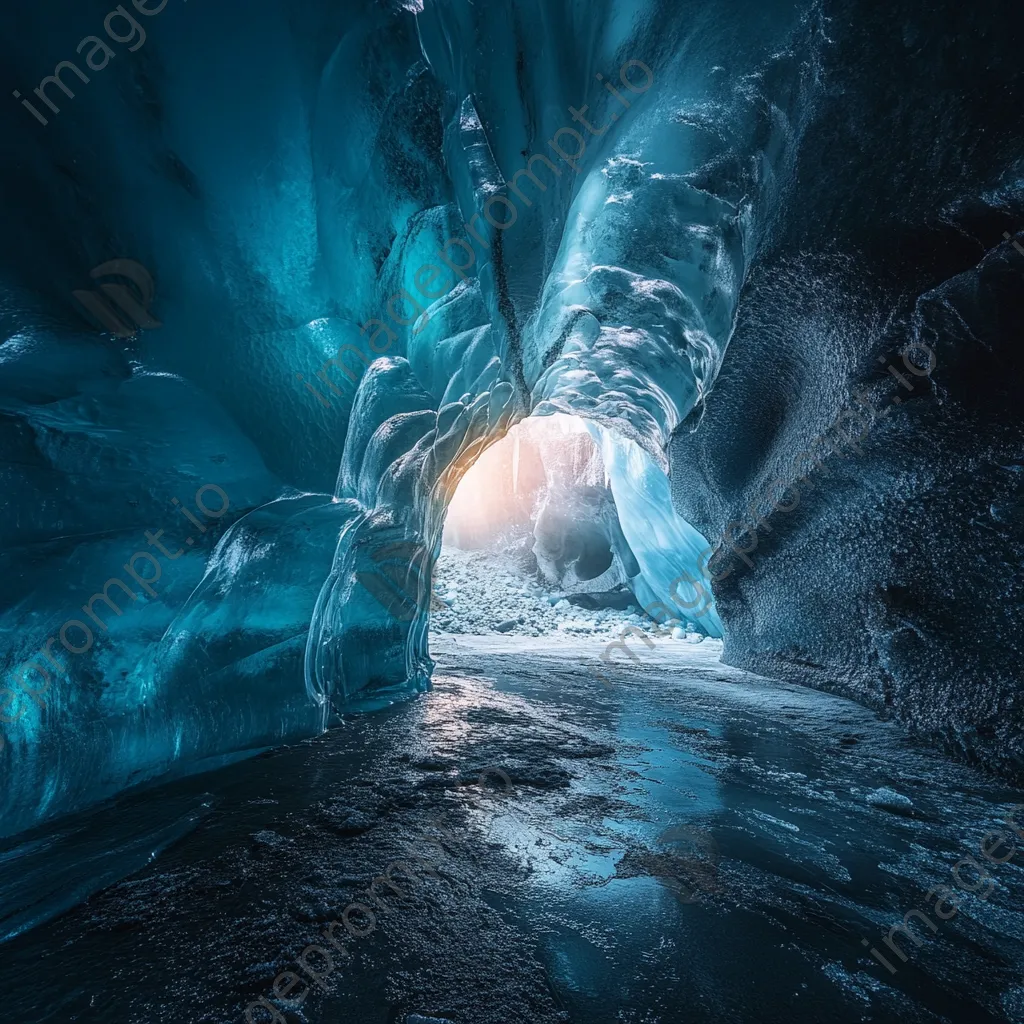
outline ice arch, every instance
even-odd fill
[[[531,553],[519,567],[534,566],[553,592],[569,595],[604,592],[627,585],[631,598],[657,622],[697,623],[706,635],[721,637],[722,631],[705,565],[713,547],[674,510],[667,476],[643,448],[607,427],[573,416],[555,413],[523,419],[463,477],[446,514],[444,543],[468,550],[508,549],[524,542],[523,527],[529,524],[532,534],[524,543]]]
[[[658,541],[679,546],[665,562],[645,551],[653,597],[669,568],[690,565],[694,538],[669,528],[666,449],[673,434],[696,424],[726,352],[749,262],[770,219],[800,130],[813,32],[789,5],[746,2],[725,15],[709,5],[661,0],[580,5],[529,1],[302,5],[254,0],[241,20],[227,10],[169,5],[148,22],[145,46],[124,51],[45,127],[12,104],[5,178],[21,182],[3,278],[2,409],[8,563],[3,609],[5,679],[0,832],[7,835],[168,771],[190,770],[317,731],[339,707],[371,707],[428,685],[425,597],[447,502],[464,467],[522,416],[562,410],[587,417],[607,448],[626,507],[659,520]],[[88,282],[89,269],[117,255],[139,260],[156,279],[159,327],[125,342],[87,329],[68,296]],[[94,32],[88,13],[67,1],[62,12],[19,11],[20,81],[37,81],[66,50],[51,30]],[[225,531],[175,516],[208,483],[229,496]],[[73,619],[92,630],[90,644],[63,629]],[[44,670],[30,687],[20,683],[29,664]],[[167,556],[147,538],[164,529]]]

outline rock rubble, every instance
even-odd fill
[[[634,627],[654,634],[662,630],[635,602],[623,611],[611,609],[592,610],[574,606],[564,593],[553,592],[542,584],[537,576],[523,572],[516,557],[493,551],[465,551],[455,548],[445,548],[435,566],[433,583],[434,599],[431,606],[431,629],[440,632],[471,634],[503,633],[536,636],[559,632],[580,637],[589,635],[617,637],[626,629]],[[693,624],[681,619],[669,623],[672,639],[695,643],[705,639]]]

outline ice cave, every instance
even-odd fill
[[[0,967],[10,1019],[21,1024],[363,1024],[977,1024],[1024,1022],[1024,356],[1018,333],[1024,316],[1024,9],[1007,1],[653,0],[50,0],[6,7],[0,337]]]
[[[698,569],[704,539],[672,509],[667,477],[636,445],[578,417],[559,413],[522,420],[478,458],[461,478],[447,507],[440,557],[434,562],[431,629],[439,633],[542,635],[565,629],[570,636],[607,637],[612,645],[623,631],[660,633],[695,642],[722,634],[709,585]],[[636,654],[620,642],[621,658],[636,660]]]

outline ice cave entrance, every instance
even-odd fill
[[[621,523],[603,430],[575,416],[557,414],[527,418],[484,453],[462,478],[447,512],[440,556],[434,572],[431,627],[434,632],[484,634],[493,632],[534,636],[562,633],[584,635],[618,631],[629,626],[654,627],[655,620],[645,610],[642,567]],[[680,612],[669,624],[671,629],[705,635],[710,631]],[[656,617],[663,623],[674,617],[669,614]]]

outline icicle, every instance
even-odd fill
[[[518,483],[519,467],[520,445],[520,436],[518,430],[513,430],[514,441],[512,461],[513,494],[518,498]]]

